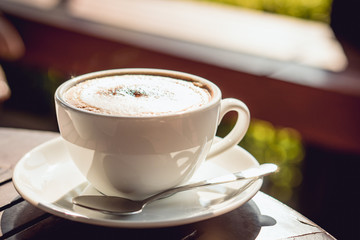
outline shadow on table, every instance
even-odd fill
[[[1,231],[5,238],[10,237],[13,239],[120,239],[118,238],[127,239],[240,239],[255,239],[259,233],[262,226],[267,226],[276,225],[276,220],[270,217],[262,215],[254,201],[251,200],[235,210],[223,215],[207,220],[191,224],[173,227],[165,228],[135,229],[115,228],[105,227],[81,223],[68,220],[46,213],[24,201],[4,211],[1,221]]]

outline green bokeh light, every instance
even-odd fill
[[[239,145],[248,151],[261,163],[266,163],[268,162],[277,164],[281,170],[278,173],[265,178],[264,184],[262,191],[266,192],[280,200],[286,203],[290,203],[292,201],[296,201],[296,188],[301,185],[302,179],[301,164],[304,158],[304,148],[301,136],[297,130],[286,127],[275,127],[269,122],[255,119],[251,121],[248,131],[246,135]],[[218,130],[217,135],[221,137],[225,136],[232,128],[236,119],[230,119],[221,123]]]
[[[284,15],[305,19],[310,20],[319,21],[328,23],[330,20],[330,15],[332,0],[197,0],[195,1],[212,2],[246,8]]]

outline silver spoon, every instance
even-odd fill
[[[278,168],[276,164],[267,163],[259,166],[247,169],[239,172],[218,177],[194,183],[173,188],[164,191],[149,197],[143,200],[136,201],[125,198],[112,196],[86,195],[74,197],[72,201],[73,204],[94,210],[100,211],[104,213],[119,215],[130,215],[142,212],[145,206],[154,201],[160,199],[167,197],[179,192],[188,190],[199,187],[221,184],[247,179],[254,179],[243,186],[239,191],[240,192],[248,188],[258,178],[268,175],[277,171]]]

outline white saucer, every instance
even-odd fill
[[[157,201],[147,206],[142,213],[131,216],[117,216],[105,214],[73,205],[71,201],[74,196],[91,193],[98,194],[96,190],[91,187],[72,162],[65,148],[64,141],[60,136],[35,148],[24,156],[18,163],[14,169],[13,180],[16,189],[25,200],[45,211],[61,217],[76,221],[105,226],[135,228],[166,227],[191,223],[207,219],[224,214],[237,208],[252,198],[259,190],[262,184],[261,178],[255,182],[244,192],[238,194],[237,190],[248,181],[244,181],[197,189],[176,194],[171,197]],[[242,148],[236,146],[225,153],[206,161],[191,181],[195,181],[241,170],[259,165],[255,158]]]

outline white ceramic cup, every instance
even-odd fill
[[[215,84],[203,78],[190,74],[174,71],[154,69],[117,69],[91,73],[76,77],[65,82],[56,90],[55,97],[57,118],[60,132],[66,144],[73,161],[80,171],[96,189],[106,195],[122,196],[134,199],[140,199],[150,195],[185,182],[190,178],[207,157],[209,158],[225,151],[239,143],[244,136],[248,128],[250,120],[250,114],[246,105],[238,99],[221,99],[221,91]],[[197,81],[208,86],[212,95],[211,100],[206,104],[194,110],[161,116],[137,117],[106,115],[82,110],[72,106],[63,100],[63,94],[72,86],[82,81],[101,77],[119,75],[125,74],[139,74],[164,76],[179,79]],[[212,144],[219,124],[224,115],[230,111],[236,111],[238,116],[236,124],[229,134],[219,142]]]

